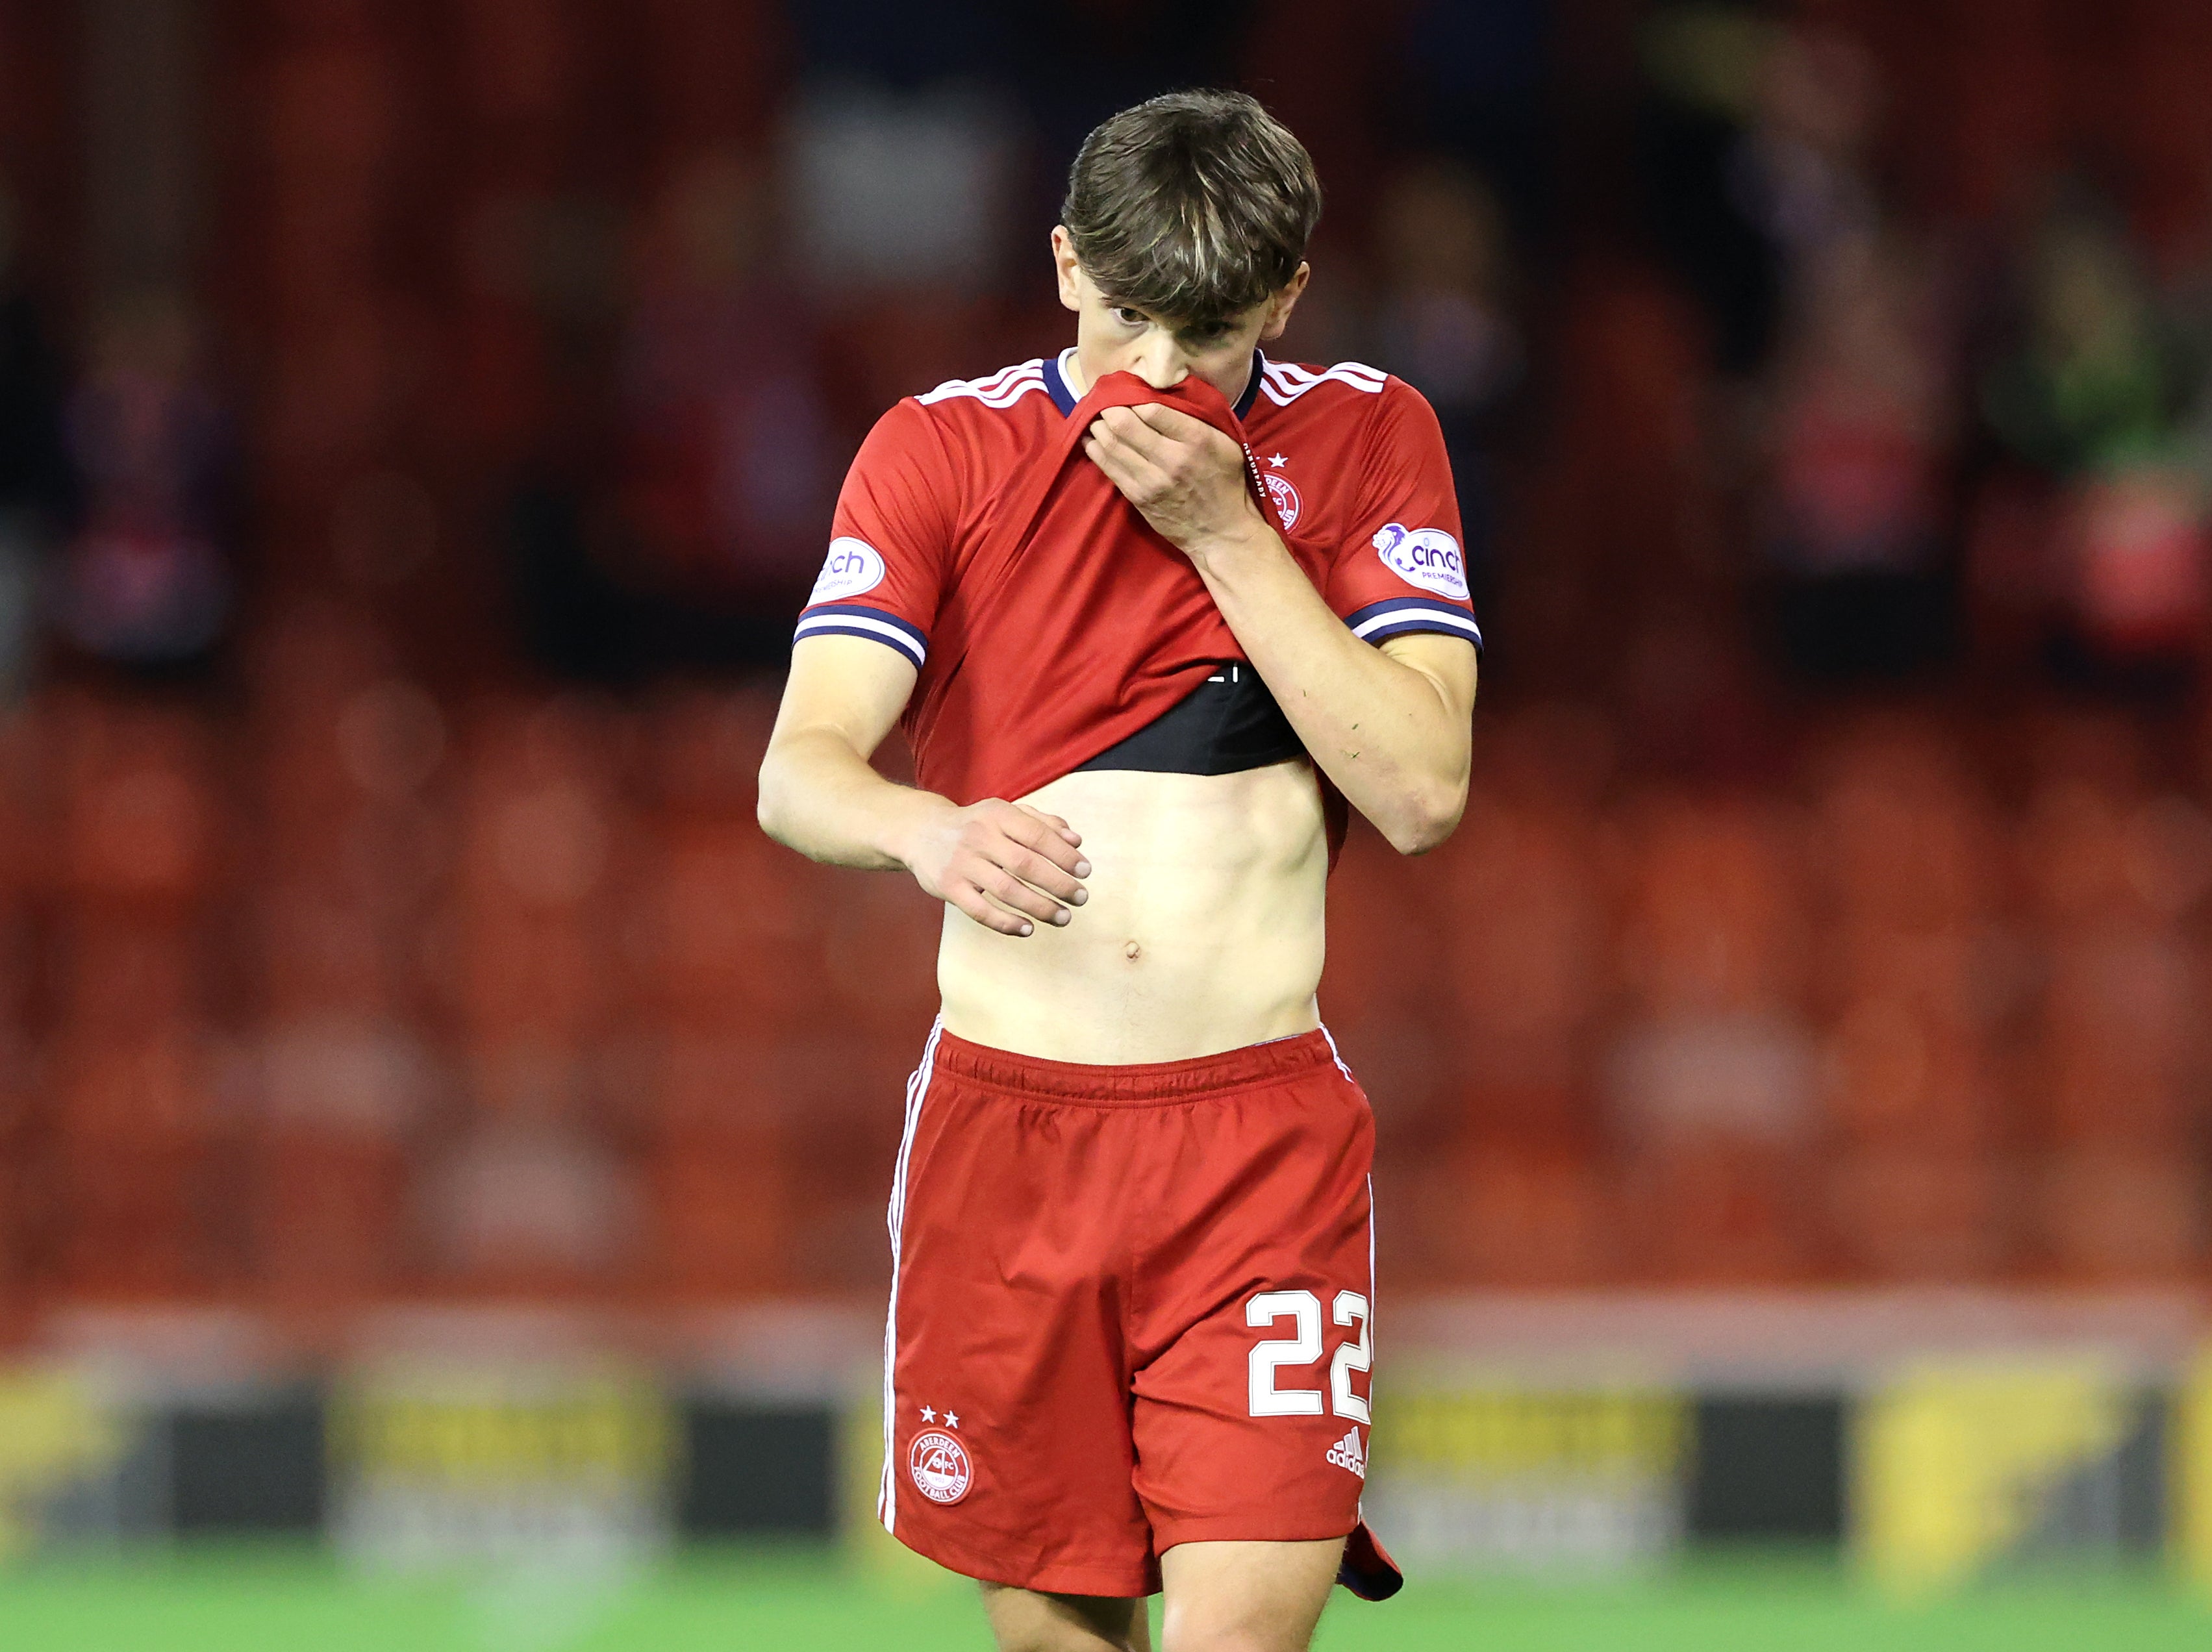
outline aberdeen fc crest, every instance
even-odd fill
[[[1302,503],[1295,487],[1287,477],[1277,472],[1269,471],[1262,474],[1262,481],[1285,531],[1294,529],[1301,513]]]
[[[911,1479],[922,1495],[939,1504],[957,1503],[967,1493],[972,1483],[972,1465],[963,1444],[950,1433],[930,1429],[916,1436],[909,1448],[908,1464]]]

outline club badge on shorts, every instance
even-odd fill
[[[971,1461],[961,1441],[948,1432],[931,1429],[915,1436],[908,1450],[909,1473],[918,1490],[933,1503],[948,1505],[960,1502],[970,1489],[973,1475]]]

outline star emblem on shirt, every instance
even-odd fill
[[[959,1420],[957,1413],[947,1412],[944,1418],[946,1426],[950,1429],[957,1430],[959,1424]]]
[[[921,1419],[925,1422],[935,1422],[937,1416],[936,1412],[931,1406],[925,1406],[920,1408]]]
[[[1280,469],[1287,463],[1287,456],[1280,453],[1269,455],[1267,462],[1271,469]]]

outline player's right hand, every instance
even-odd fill
[[[907,862],[921,887],[991,930],[1016,938],[1032,934],[1036,920],[1064,926],[1088,896],[1081,882],[1092,870],[1079,853],[1081,838],[1063,818],[994,798],[965,807],[950,806],[925,829]]]

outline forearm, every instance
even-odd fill
[[[843,735],[833,729],[804,728],[777,733],[764,758],[759,776],[758,820],[764,831],[778,841],[818,862],[865,868],[909,869],[918,836],[956,811],[943,797],[894,783],[876,772]]]
[[[781,708],[760,770],[757,818],[770,837],[817,861],[865,868],[907,870],[924,890],[986,926],[1012,937],[1032,933],[1036,921],[1064,925],[1085,896],[1081,882],[1091,870],[1079,852],[1080,837],[1066,822],[1024,805],[992,799],[960,807],[940,795],[895,784],[876,773],[868,762],[912,691],[916,672],[906,658],[869,640],[832,635],[801,638],[794,647]]]
[[[1329,609],[1258,508],[1246,482],[1249,455],[1223,432],[1177,410],[1149,404],[1105,410],[1087,434],[1085,452],[1162,536],[1188,556],[1231,630],[1322,769],[1401,853],[1425,852],[1449,836],[1464,809],[1468,776],[1475,660],[1466,642],[1407,635],[1376,648],[1356,638]]]
[[[1442,683],[1355,637],[1325,603],[1279,538],[1255,515],[1249,525],[1208,544],[1193,559],[1224,618],[1317,764],[1352,804],[1403,853],[1420,853],[1443,841],[1455,827],[1464,807],[1468,776],[1468,708],[1455,705]]]

